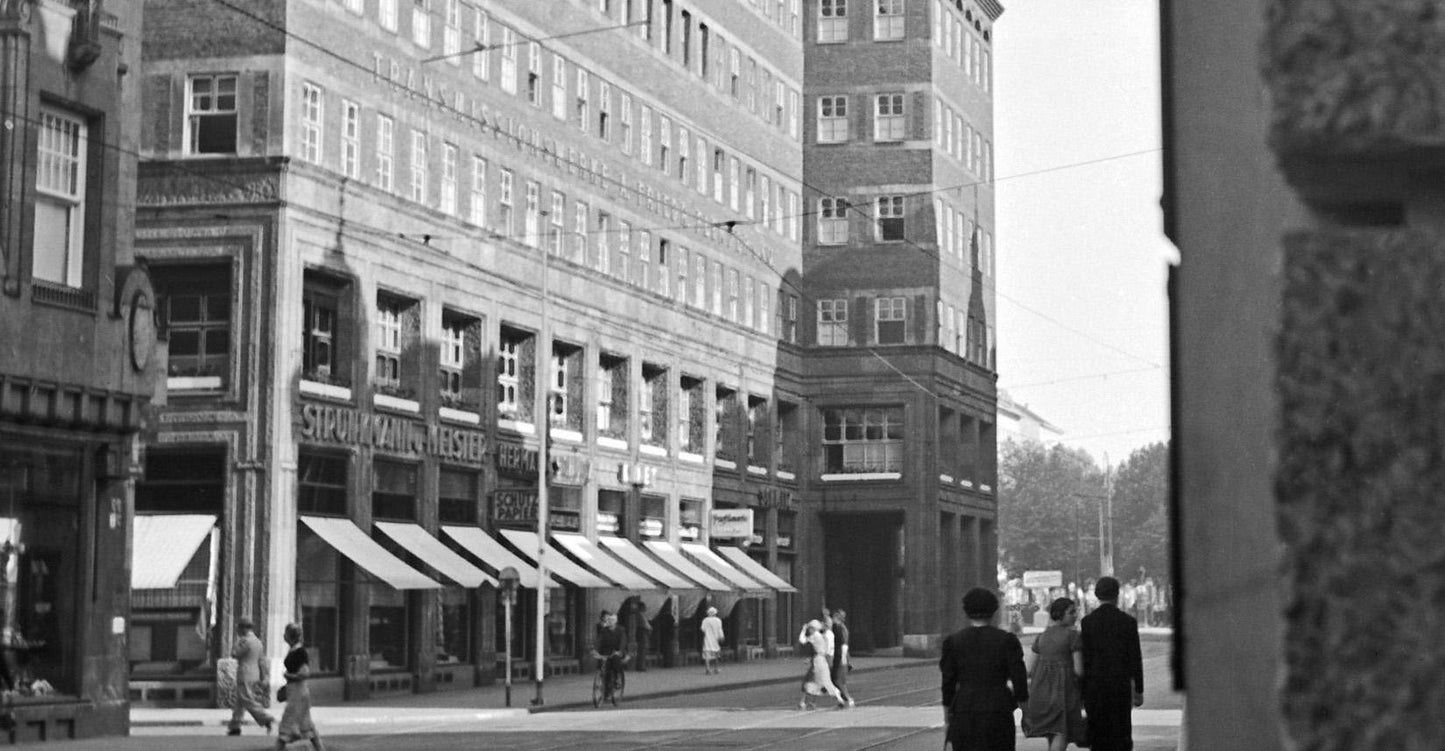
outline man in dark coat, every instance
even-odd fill
[[[1141,650],[1136,619],[1122,612],[1117,605],[1120,586],[1117,579],[1105,576],[1095,584],[1095,593],[1100,603],[1097,609],[1082,619],[1083,701],[1087,716],[1087,733],[1091,751],[1129,751],[1133,749],[1130,709],[1142,706],[1144,689]]]
[[[1013,715],[1015,708],[1026,703],[1028,698],[1027,676],[1020,642],[1015,635],[991,625],[1000,603],[998,597],[988,589],[974,588],[963,597],[963,608],[971,625],[951,635],[943,642],[940,663],[942,678],[942,695],[948,739],[955,751],[1013,751],[1016,747],[1016,730]]]

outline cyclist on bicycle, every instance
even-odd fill
[[[619,676],[625,671],[626,655],[626,634],[618,625],[618,617],[609,611],[602,611],[601,621],[596,628],[591,655],[598,664],[598,669],[602,671],[604,682],[604,697],[610,698],[614,687],[619,682]]]

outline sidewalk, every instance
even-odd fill
[[[416,722],[498,718],[538,712],[590,707],[593,676],[589,673],[548,677],[542,687],[544,704],[535,708],[530,705],[537,692],[533,681],[513,682],[511,708],[507,708],[503,683],[475,688],[419,694],[394,695],[336,705],[313,707],[313,718],[322,726],[385,724],[398,721]],[[705,675],[700,665],[669,668],[652,668],[645,672],[628,671],[625,700],[683,695],[799,681],[805,669],[800,657],[725,663],[717,675]],[[230,714],[229,710],[200,708],[133,708],[130,715],[132,728],[196,727],[224,725]],[[934,663],[937,659],[891,656],[861,656],[854,658],[854,674]]]

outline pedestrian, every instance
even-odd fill
[[[611,698],[621,676],[625,673],[625,667],[628,657],[626,653],[627,639],[625,631],[618,626],[617,616],[604,609],[599,616],[599,622],[595,628],[593,645],[590,653],[602,675],[604,701]]]
[[[1029,696],[1021,643],[1015,635],[992,625],[999,607],[998,597],[991,591],[976,586],[963,596],[963,609],[970,624],[946,638],[943,643],[940,661],[942,695],[947,741],[955,751],[1013,751],[1015,744],[1014,708],[1026,705]]]
[[[247,618],[240,618],[237,623],[237,638],[231,655],[237,661],[235,690],[232,696],[232,714],[228,727],[227,735],[240,735],[242,719],[246,713],[250,714],[257,724],[270,733],[275,720],[264,708],[269,702],[268,668],[261,640],[255,635],[253,622]]]
[[[307,682],[310,675],[309,655],[302,642],[303,634],[300,624],[288,623],[284,631],[284,639],[291,647],[283,661],[285,672],[284,700],[286,705],[283,712],[275,746],[276,751],[280,751],[291,742],[308,738],[315,751],[324,751],[324,746],[311,717],[311,698]]]
[[[1141,650],[1136,619],[1121,611],[1118,606],[1120,582],[1112,577],[1102,577],[1095,586],[1101,606],[1082,620],[1083,702],[1087,718],[1087,738],[1092,751],[1129,751],[1133,749],[1130,708],[1142,706],[1144,689]]]
[[[846,624],[847,615],[846,611],[840,608],[833,611],[831,615],[834,652],[830,662],[831,670],[831,677],[834,685],[845,700],[848,707],[854,707],[856,703],[847,690],[847,680],[851,665],[849,650],[849,631]]]
[[[1024,709],[1022,722],[1026,737],[1045,737],[1048,741],[1048,751],[1065,751],[1069,744],[1083,744],[1085,730],[1080,689],[1078,681],[1083,672],[1082,646],[1079,632],[1073,628],[1078,619],[1078,608],[1074,600],[1059,598],[1050,603],[1049,612],[1051,622],[1044,632],[1037,635],[1031,648],[1035,656],[1029,679],[1029,700]]]
[[[705,667],[705,674],[714,674],[720,672],[718,665],[720,655],[721,645],[725,638],[722,622],[715,607],[708,607],[706,616],[701,623],[702,643],[701,652]]]
[[[646,605],[640,598],[633,600],[633,605],[627,626],[630,634],[633,638],[635,643],[631,653],[637,655],[637,663],[633,668],[639,672],[647,672],[647,660],[652,630],[646,614]]]
[[[807,645],[808,667],[802,682],[799,709],[815,709],[814,697],[826,692],[837,702],[838,708],[846,708],[848,705],[832,681],[831,668],[827,658],[825,628],[820,620],[815,619],[808,622],[799,636],[799,643]]]

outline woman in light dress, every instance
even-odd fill
[[[824,692],[828,693],[836,701],[839,708],[848,706],[836,686],[832,683],[830,666],[827,657],[827,644],[822,623],[816,619],[808,622],[799,636],[799,644],[808,645],[812,653],[809,658],[808,667],[802,682],[799,709],[815,709],[814,698]]]
[[[281,751],[291,742],[308,738],[315,751],[324,751],[324,746],[311,717],[311,700],[306,681],[310,674],[309,656],[302,644],[302,630],[300,624],[290,623],[285,627],[284,639],[291,648],[284,660],[286,687],[286,705],[280,722],[275,749]]]

